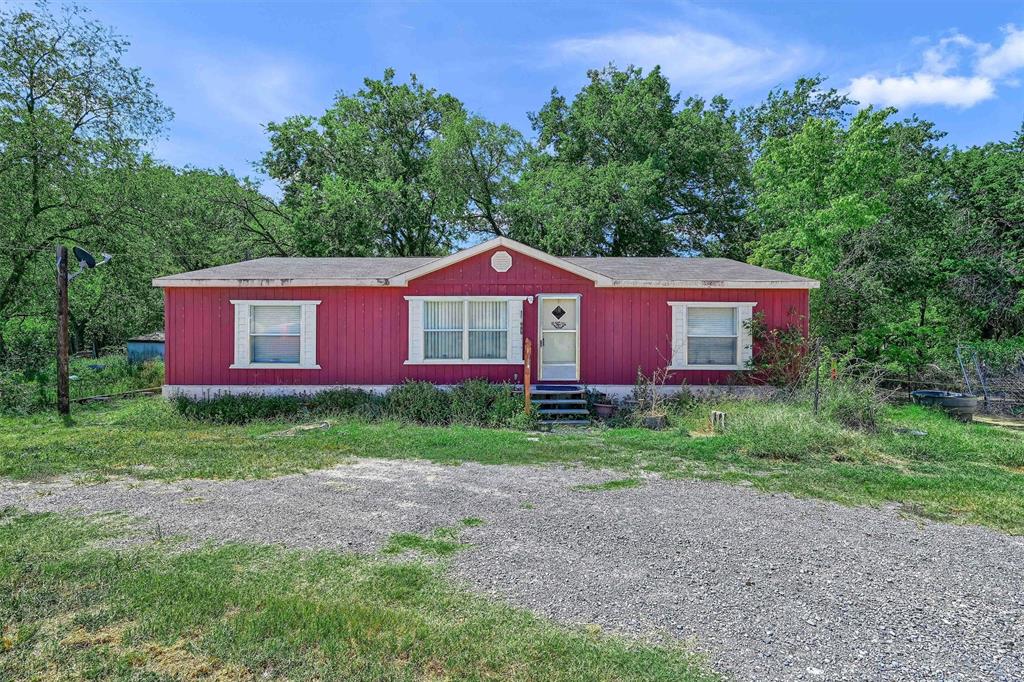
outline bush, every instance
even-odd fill
[[[0,371],[0,414],[24,415],[42,407],[42,402],[40,392],[36,382],[26,381],[19,372],[6,372]]]
[[[384,398],[380,395],[359,389],[334,389],[313,394],[305,400],[311,414],[322,415],[354,415],[372,419],[381,416]]]
[[[454,387],[450,392],[451,406],[451,420],[456,423],[481,426],[490,424],[492,407],[500,395],[501,387],[480,379],[476,379],[463,382]]]
[[[294,419],[308,413],[300,398],[295,396],[237,395],[224,395],[213,398],[197,400],[185,397],[177,397],[174,404],[178,412],[188,418],[222,424],[243,424],[258,420],[275,420]]]
[[[532,409],[527,413],[524,409],[524,399],[522,395],[516,393],[510,385],[506,384],[496,385],[497,391],[496,397],[489,409],[488,426],[513,428],[524,430],[530,430],[536,427],[537,417],[536,412]]]
[[[428,382],[422,381],[408,381],[389,390],[384,398],[384,412],[387,416],[402,421],[433,425],[442,425],[450,423],[452,419],[452,402],[449,393]]]
[[[535,426],[536,414],[524,412],[521,398],[509,384],[490,384],[482,380],[470,380],[446,391],[430,383],[411,381],[393,388],[383,396],[357,389],[338,389],[304,396],[227,395],[201,400],[179,397],[174,401],[178,412],[188,418],[224,424],[242,424],[259,420],[295,420],[329,416],[352,415],[370,419],[391,418],[406,422],[433,425],[456,423],[469,425],[529,429]]]

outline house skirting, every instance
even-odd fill
[[[279,396],[309,395],[325,391],[343,389],[357,389],[375,393],[384,393],[395,385],[361,385],[348,384],[344,385],[163,385],[161,394],[166,398],[186,397],[193,399],[208,399],[224,395],[256,395]],[[725,385],[665,385],[658,388],[663,395],[672,395],[681,391],[686,391],[700,397],[726,396],[733,397],[766,397],[774,391],[773,387],[759,386]],[[604,393],[610,397],[619,399],[628,397],[634,389],[633,384],[611,385],[591,385],[583,384],[586,388]],[[442,384],[441,388],[452,388]]]

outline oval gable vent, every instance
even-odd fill
[[[507,272],[512,267],[512,257],[507,251],[498,251],[493,254],[491,260],[491,265],[494,270],[501,273]]]

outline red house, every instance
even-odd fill
[[[615,395],[630,390],[639,368],[646,373],[668,366],[668,385],[723,384],[747,366],[754,350],[745,323],[755,312],[763,312],[769,328],[807,324],[809,289],[819,286],[816,281],[720,258],[559,258],[506,238],[497,238],[446,257],[392,258],[265,258],[159,278],[152,283],[165,290],[166,395],[206,396],[226,392],[303,393],[344,386],[380,390],[412,378],[447,386],[471,378],[522,383],[524,339],[533,340],[532,379],[537,382],[582,384]]]

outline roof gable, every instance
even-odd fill
[[[505,237],[497,237],[419,266],[392,278],[392,285],[405,286],[412,280],[453,265],[496,248],[501,247],[517,252],[592,281],[598,286],[612,286],[612,279],[567,259],[560,258]]]

